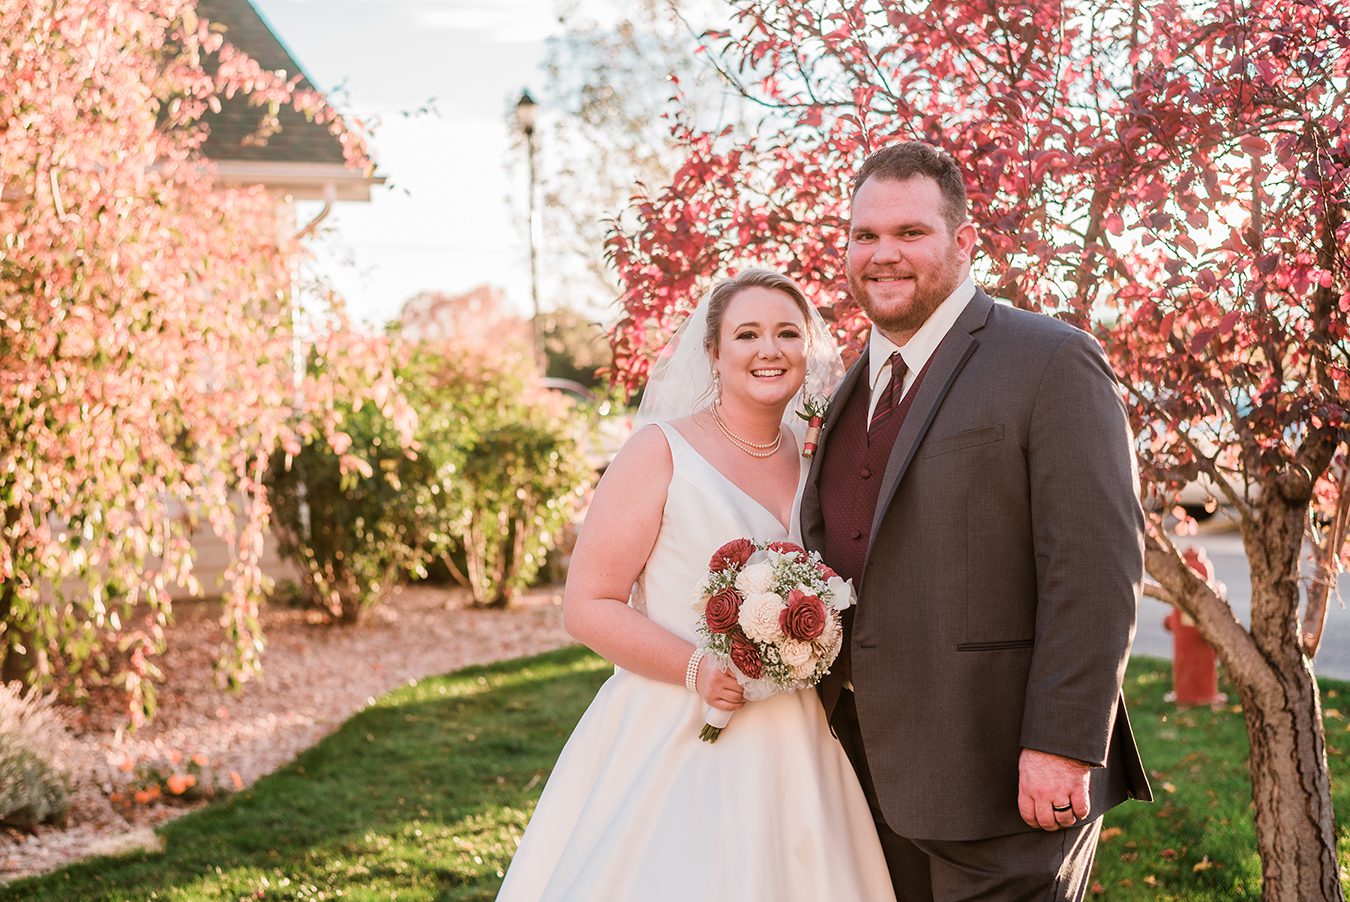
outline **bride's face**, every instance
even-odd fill
[[[721,383],[723,402],[746,400],[769,405],[784,405],[798,391],[805,377],[806,335],[803,314],[790,296],[782,291],[757,286],[743,289],[734,296],[725,309],[719,329],[715,363]]]

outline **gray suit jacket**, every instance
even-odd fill
[[[979,839],[1030,830],[1017,813],[1018,759],[1022,748],[1038,749],[1092,763],[1092,816],[1130,797],[1151,799],[1120,691],[1142,587],[1143,523],[1129,426],[1113,373],[1094,338],[1053,318],[1003,306],[978,290],[936,352],[897,438],[883,478],[851,636],[852,674],[865,752],[887,824],[900,835],[929,839]],[[830,410],[801,504],[802,531],[807,547],[824,550],[824,528],[818,491],[820,467],[829,465],[830,428],[852,390],[867,390],[864,357],[845,377]]]

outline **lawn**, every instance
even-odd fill
[[[165,825],[166,851],[84,862],[49,875],[0,887],[0,899],[50,900],[149,899],[491,899],[558,750],[590,698],[609,673],[609,665],[582,649],[466,669],[395,690],[352,718],[340,730],[287,767],[238,795]],[[1139,740],[1159,803],[1125,805],[1108,814],[1094,878],[1104,899],[1221,900],[1259,897],[1259,876],[1244,763],[1245,735],[1236,709],[1179,711],[1162,700],[1170,681],[1165,661],[1132,661],[1126,690]],[[1324,684],[1329,750],[1338,812],[1350,806],[1349,684]],[[1342,861],[1350,866],[1350,836],[1341,829]]]

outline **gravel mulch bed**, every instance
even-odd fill
[[[462,590],[413,585],[396,591],[358,626],[338,627],[314,624],[303,610],[268,606],[262,615],[266,640],[262,674],[234,694],[217,688],[212,666],[223,635],[216,606],[205,601],[180,604],[168,633],[168,650],[159,663],[164,671],[156,720],[132,735],[121,731],[117,697],[111,693],[67,714],[72,734],[67,759],[75,783],[71,812],[65,827],[43,827],[33,834],[0,830],[0,881],[43,872],[87,856],[158,844],[152,827],[206,803],[117,806],[108,797],[128,784],[125,762],[163,761],[172,753],[204,755],[216,780],[234,771],[245,786],[293,760],[369,702],[400,684],[474,664],[537,653],[571,643],[562,627],[561,596],[555,588],[517,599],[508,611],[474,609]]]

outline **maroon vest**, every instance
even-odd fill
[[[880,423],[875,433],[868,435],[868,411],[871,393],[865,372],[861,374],[835,423],[831,427],[821,463],[818,487],[825,537],[824,561],[845,579],[851,579],[856,589],[860,589],[873,520],[885,471],[896,439],[927,369],[926,364],[892,414]],[[843,682],[851,679],[851,644],[854,607],[843,611],[844,640],[838,660],[820,689],[827,716],[832,716]]]
[[[864,373],[860,375],[839,417],[832,426],[821,465],[818,488],[825,533],[824,561],[844,578],[852,580],[857,588],[860,584],[881,484],[893,446],[925,371],[925,366],[891,415],[881,422],[868,441],[868,410],[871,392]]]

